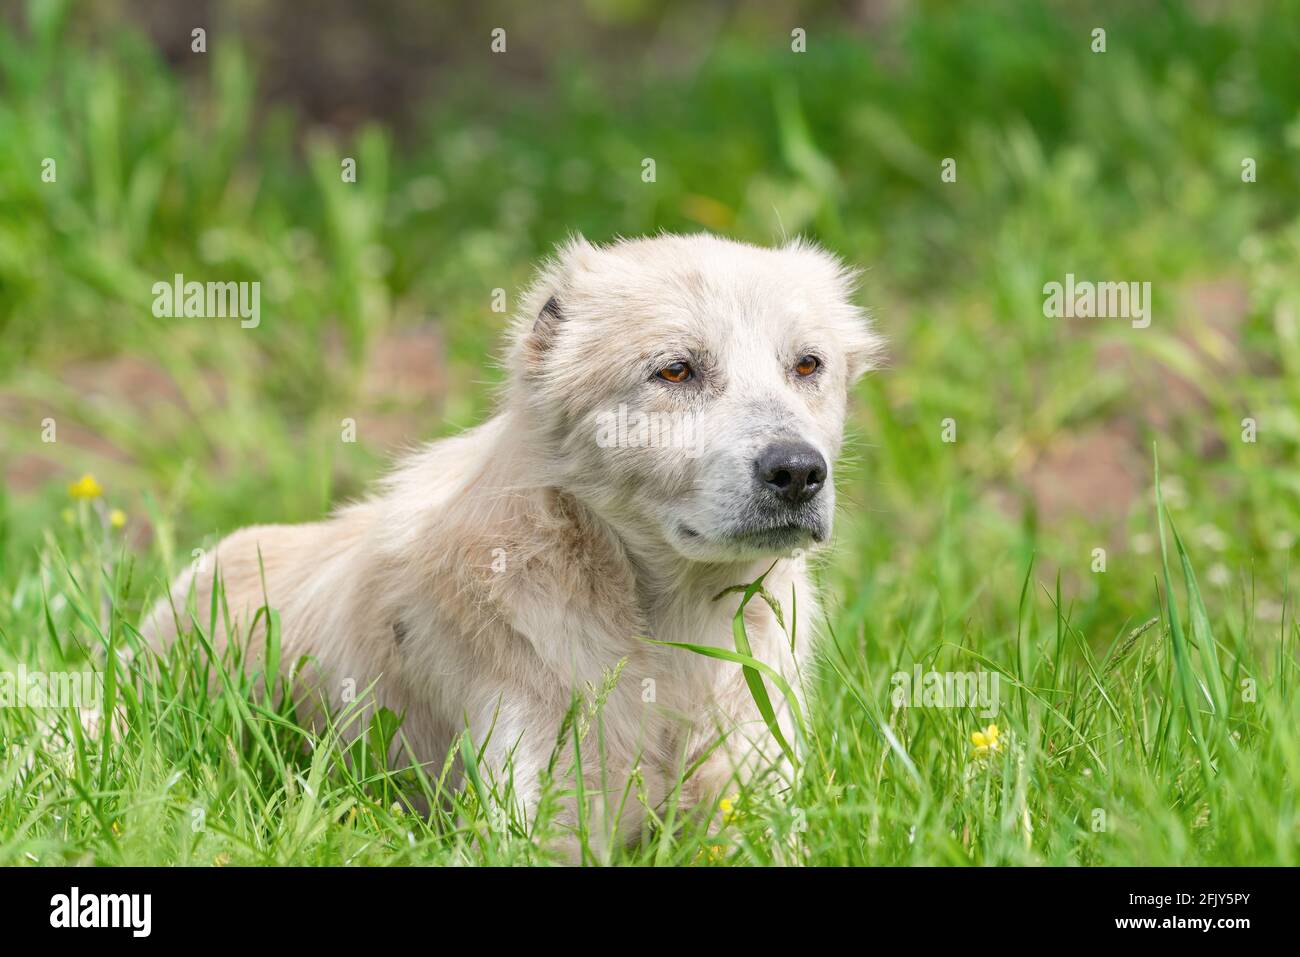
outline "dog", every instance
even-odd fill
[[[833,465],[840,453],[850,386],[879,359],[881,340],[854,299],[855,273],[806,239],[768,249],[707,235],[661,235],[597,245],[575,236],[541,266],[511,325],[503,399],[495,417],[464,434],[432,443],[403,460],[371,496],[316,524],[255,526],[234,532],[175,582],[141,629],[157,648],[174,639],[191,599],[205,622],[216,572],[229,613],[226,636],[212,636],[220,649],[237,634],[258,655],[265,639],[263,604],[279,610],[283,663],[309,656],[311,668],[296,677],[295,693],[327,713],[364,689],[399,716],[410,756],[439,768],[466,728],[481,753],[479,771],[499,783],[508,776],[524,813],[535,810],[547,772],[622,810],[612,827],[629,840],[650,808],[676,794],[684,806],[704,805],[761,770],[783,766],[783,755],[737,663],[672,646],[683,643],[735,651],[733,620],[744,596],[736,588],[763,576],[767,593],[785,606],[781,622],[767,601],[749,601],[742,614],[751,653],[798,689],[819,607],[803,559],[830,541],[835,500]],[[575,698],[588,706],[599,697],[600,754],[577,763],[560,736]],[[768,683],[783,740],[795,741],[790,703]],[[571,825],[579,812],[570,802],[560,816]],[[639,799],[622,800],[634,779]]]

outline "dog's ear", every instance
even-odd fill
[[[561,293],[552,293],[536,313],[529,327],[527,315],[521,316],[519,345],[521,368],[526,376],[531,377],[542,372],[547,356],[551,351],[565,318],[564,310],[559,297]]]
[[[548,299],[539,312],[534,320],[531,332],[531,338],[537,343],[538,347],[544,350],[553,337],[559,324],[564,321],[564,313],[557,296],[553,294]]]
[[[849,327],[847,352],[849,381],[854,382],[866,373],[880,367],[886,357],[886,343],[884,338],[877,333],[868,315],[864,310],[854,307],[849,311],[853,319]]]
[[[867,311],[854,304],[861,274],[860,270],[850,267],[839,257],[829,252],[812,240],[801,236],[788,240],[782,247],[783,251],[803,257],[807,276],[819,282],[825,300],[832,304],[828,312],[833,314],[832,320],[841,331],[843,348],[847,359],[847,371],[850,384],[882,363],[885,353],[885,341],[876,331]]]
[[[597,249],[580,235],[575,234],[556,250],[555,256],[543,264],[529,298],[534,302],[545,296],[544,302],[531,317],[525,314],[522,329],[526,366],[536,369],[554,341],[567,317],[566,300],[573,292],[575,277],[590,268]]]

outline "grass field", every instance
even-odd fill
[[[495,83],[489,56],[407,130],[376,123],[333,132],[263,103],[254,66],[237,42],[212,41],[198,79],[183,77],[129,26],[88,40],[74,4],[33,2],[23,25],[0,28],[0,672],[73,670],[106,660],[105,694],[131,731],[85,735],[71,711],[0,707],[0,864],[508,864],[547,861],[548,812],[526,822],[487,781],[452,792],[439,776],[384,766],[382,722],[352,747],[298,728],[292,712],[239,676],[207,695],[202,635],[192,635],[161,675],[147,676],[125,658],[141,613],[193,553],[242,524],[314,520],[361,491],[401,446],[456,432],[489,414],[503,314],[493,308],[496,289],[512,304],[534,260],[573,229],[596,241],[657,230],[709,230],[761,243],[804,232],[865,269],[862,297],[890,342],[888,364],[858,388],[834,549],[817,563],[828,612],[794,787],[730,795],[712,829],[682,822],[670,805],[637,846],[587,853],[592,862],[659,864],[1300,864],[1300,711],[1294,564],[1300,533],[1300,5],[934,4],[899,14],[874,35],[831,22],[809,30],[808,53],[792,53],[788,29],[721,28],[707,56],[687,68],[568,62],[533,89]],[[153,317],[151,286],[174,275],[262,281],[262,323]],[[1066,278],[1151,282],[1152,321],[1044,318],[1043,285]],[[893,699],[894,674],[922,671],[996,673],[1002,693],[996,716]],[[404,804],[422,790],[438,810],[424,817]],[[343,158],[356,159],[357,182],[340,180]]]

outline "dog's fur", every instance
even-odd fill
[[[216,561],[230,613],[245,631],[265,598],[280,614],[285,664],[309,654],[316,664],[305,684],[332,708],[345,701],[344,688],[373,689],[375,702],[405,716],[403,732],[418,760],[438,766],[466,724],[475,742],[489,739],[482,766],[496,776],[511,764],[516,792],[531,804],[573,694],[590,697],[621,662],[623,669],[600,714],[604,754],[582,758],[586,792],[607,794],[615,807],[634,772],[652,805],[673,790],[683,769],[705,758],[683,788],[686,803],[707,800],[758,764],[779,757],[737,665],[644,639],[734,648],[731,622],[742,596],[722,591],[753,580],[773,565],[765,585],[798,620],[788,635],[763,600],[751,601],[745,613],[753,653],[798,686],[797,669],[816,616],[816,601],[798,553],[828,540],[833,500],[831,482],[789,521],[774,519],[754,473],[755,457],[776,440],[810,442],[830,464],[839,453],[849,386],[874,361],[879,341],[851,299],[852,276],[837,260],[804,240],[769,250],[707,236],[661,236],[596,246],[575,238],[542,268],[513,324],[505,398],[496,417],[461,436],[438,441],[406,459],[374,496],[313,525],[249,527],[234,533],[176,583],[145,624],[154,642],[170,641],[188,599],[207,609]],[[596,418],[621,406],[694,421],[699,445],[690,450],[668,443],[615,447],[597,441]],[[689,362],[696,376],[686,383],[667,383],[654,372],[678,360]],[[791,372],[805,354],[822,363],[811,377]],[[634,798],[624,808],[622,827],[635,829],[640,819]],[[769,681],[788,739],[790,718]],[[263,639],[260,625],[248,639],[255,655]]]

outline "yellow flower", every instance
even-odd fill
[[[986,755],[991,752],[997,752],[1001,749],[1000,732],[996,724],[990,724],[986,729],[974,731],[971,735],[971,740],[978,755]]]
[[[722,813],[724,823],[728,823],[735,818],[735,802],[739,797],[739,793],[728,797],[723,797],[719,802],[719,808]]]
[[[124,527],[127,521],[127,515],[122,509],[113,509],[109,514],[109,519],[110,525],[114,528],[120,528]]]
[[[92,499],[100,497],[103,493],[103,488],[90,473],[86,473],[78,480],[70,484],[68,488],[71,497],[81,499]]]
[[[704,861],[712,863],[722,861],[725,857],[725,849],[723,845],[719,844],[712,844],[703,846],[697,850],[694,860],[697,863]]]

